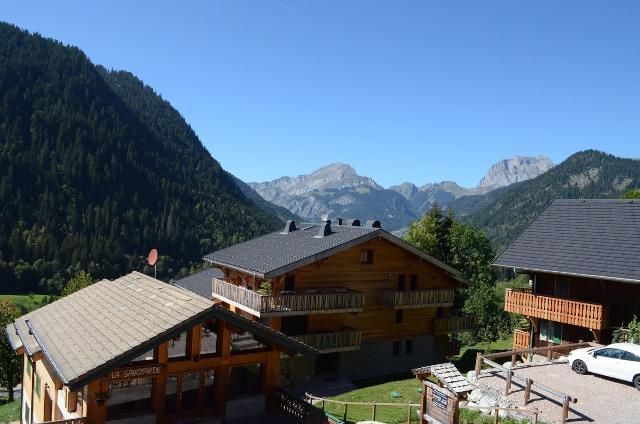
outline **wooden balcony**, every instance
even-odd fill
[[[513,350],[521,350],[530,348],[530,334],[528,329],[514,329],[513,336]]]
[[[362,311],[364,303],[364,294],[359,292],[337,287],[324,287],[317,289],[309,289],[304,293],[294,293],[271,295],[266,295],[213,278],[212,294],[214,298],[225,302],[257,317],[287,316],[335,313],[353,313]]]
[[[384,304],[388,307],[395,309],[411,309],[435,307],[445,307],[453,305],[454,297],[454,289],[435,289],[433,290],[405,291],[381,290],[381,297]]]
[[[593,330],[601,330],[607,328],[607,309],[605,305],[574,300],[533,294],[529,289],[507,289],[505,296],[505,311],[519,314],[529,317],[539,318],[551,321],[583,327]]]
[[[452,316],[441,318],[436,318],[435,320],[434,331],[436,335],[441,335],[455,333],[460,331],[469,330],[475,328],[475,321],[473,317],[468,315],[461,315],[459,316]]]
[[[360,349],[361,341],[361,331],[346,327],[338,331],[323,333],[317,333],[295,336],[293,338],[307,345],[314,347],[319,350],[321,354],[350,351],[356,350]]]

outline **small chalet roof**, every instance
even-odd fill
[[[25,315],[8,325],[5,330],[13,347],[17,350],[23,346],[29,356],[41,352],[64,384],[73,390],[81,387],[111,370],[124,365],[145,352],[209,318],[218,317],[242,329],[253,333],[297,353],[318,353],[313,349],[272,330],[267,331],[261,325],[242,318],[214,304],[208,299],[137,272],[135,272],[112,281],[103,280]]]
[[[212,299],[212,281],[214,278],[219,279],[223,279],[224,275],[220,269],[216,268],[210,268],[205,270],[188,276],[173,282],[174,285],[198,294],[209,299]]]
[[[493,262],[495,266],[525,270],[636,283],[640,283],[640,269],[637,265],[640,258],[640,200],[616,200],[594,199],[589,200],[559,199],[551,203],[522,234],[515,239]]]
[[[231,268],[263,278],[272,278],[286,273],[292,270],[317,261],[375,238],[383,238],[447,271],[451,277],[465,284],[467,283],[459,271],[419,250],[395,236],[379,227],[342,225],[330,225],[330,233],[320,236],[319,232],[323,229],[324,223],[317,224],[304,224],[299,228],[292,231],[278,231],[240,243],[204,256],[204,260],[222,268]]]

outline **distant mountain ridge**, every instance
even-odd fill
[[[344,216],[365,219],[379,219],[390,229],[402,228],[422,215],[436,202],[445,206],[459,197],[486,193],[514,181],[522,181],[537,175],[553,166],[550,160],[544,156],[532,157],[518,156],[501,161],[492,166],[481,181],[482,185],[472,188],[465,188],[452,181],[426,184],[420,187],[408,182],[386,189],[377,183],[373,178],[359,175],[352,166],[342,163],[329,164],[309,174],[292,177],[282,177],[272,181],[247,184],[267,201],[283,207],[305,219],[316,220],[324,213],[332,217]]]

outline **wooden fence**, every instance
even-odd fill
[[[606,329],[607,323],[607,310],[605,305],[547,296],[533,294],[530,289],[514,289],[508,288],[505,294],[505,311],[520,314],[529,317],[534,317],[567,324],[598,330]]]
[[[290,392],[277,386],[275,396],[278,409],[281,413],[299,424],[344,424],[343,422],[328,415],[326,413],[305,400],[301,399]]]
[[[455,291],[452,289],[436,289],[432,290],[403,291],[387,290],[381,290],[381,296],[384,304],[389,307],[397,309],[408,309],[428,307],[444,307],[453,305]]]
[[[310,289],[305,293],[295,293],[271,295],[262,295],[257,292],[217,279],[213,279],[212,294],[217,298],[259,317],[274,316],[306,315],[311,313],[362,312],[364,303],[364,294],[359,292],[337,287],[325,287],[315,290]]]
[[[346,423],[347,422],[349,406],[360,406],[369,407],[371,410],[371,421],[376,421],[377,414],[380,407],[395,407],[406,408],[407,412],[407,424],[411,423],[413,415],[412,411],[415,409],[420,408],[420,404],[414,403],[399,403],[369,402],[363,402],[341,401],[319,397],[306,393],[305,396],[305,401],[310,404],[319,403],[321,404],[321,410],[324,411],[326,404],[334,404],[339,405],[343,408],[342,421]]]

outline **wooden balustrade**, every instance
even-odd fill
[[[454,301],[454,295],[455,291],[452,289],[434,289],[430,290],[403,291],[387,290],[381,290],[381,295],[383,303],[387,306],[396,309],[409,309],[433,307],[443,307],[452,306]]]
[[[606,328],[607,324],[607,310],[604,305],[568,299],[533,294],[530,290],[526,290],[506,289],[505,300],[505,311],[520,314],[529,317],[539,318],[561,323],[584,327],[594,330],[601,330]]]
[[[364,294],[359,292],[337,287],[323,287],[315,290],[307,289],[307,293],[297,293],[266,295],[213,278],[212,292],[214,297],[230,304],[244,311],[259,317],[303,315],[331,313],[341,313],[362,312],[364,303]]]
[[[436,335],[442,335],[472,329],[476,326],[475,321],[473,317],[468,315],[462,315],[460,316],[452,316],[441,318],[436,318],[435,323],[434,330]]]
[[[316,348],[322,353],[328,353],[349,351],[358,350],[361,344],[361,332],[357,330],[349,328],[345,328],[334,332],[307,334],[306,335],[294,336],[293,338],[303,343]]]
[[[529,330],[525,329],[514,329],[513,336],[513,350],[517,350],[528,349],[530,348],[530,335]]]

